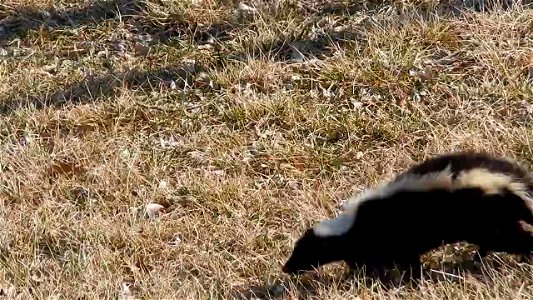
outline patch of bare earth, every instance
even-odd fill
[[[377,285],[362,285],[363,279],[342,280],[343,265],[325,267],[321,273],[291,279],[279,270],[300,232],[318,219],[333,217],[344,197],[387,178],[429,155],[464,149],[484,150],[519,160],[527,166],[533,161],[532,142],[533,12],[524,6],[476,12],[451,1],[358,2],[354,1],[210,1],[28,1],[4,0],[0,5],[0,297],[15,299],[59,297],[68,299],[143,298],[201,299],[238,297],[348,299],[531,299],[533,295],[532,266],[525,265],[445,276],[439,280],[425,280],[421,287],[387,290]],[[428,255],[427,266],[446,274],[453,248]]]

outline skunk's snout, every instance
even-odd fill
[[[286,266],[283,266],[282,268],[282,272],[286,273],[290,273],[290,269]]]
[[[297,271],[290,267],[288,263],[286,263],[282,268],[282,272],[288,274],[293,275],[298,273]]]
[[[287,264],[282,267],[282,272],[283,272],[290,275],[299,275],[306,272],[306,270],[302,270],[290,268]]]

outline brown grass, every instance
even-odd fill
[[[393,3],[376,1],[248,1],[249,10],[232,1],[116,1],[100,4],[95,1],[29,1],[5,0],[0,5],[0,198],[1,204],[0,293],[12,299],[61,297],[66,299],[145,298],[199,299],[243,297],[345,299],[532,299],[533,293],[532,266],[487,268],[482,276],[473,274],[423,282],[422,287],[386,290],[378,286],[361,286],[362,280],[342,280],[342,266],[325,267],[320,274],[291,279],[279,270],[299,233],[318,219],[332,217],[344,197],[383,180],[430,155],[462,149],[484,150],[516,159],[528,166],[533,160],[532,144],[533,12],[523,7],[485,12],[454,11],[454,1],[397,1]],[[150,218],[143,212],[148,203],[159,203],[165,208],[158,217]],[[438,259],[435,268],[444,264]]]

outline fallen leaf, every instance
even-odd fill
[[[133,282],[127,281],[125,281],[121,283],[121,288],[120,295],[119,299],[124,300],[129,300],[138,299],[138,298],[134,296],[134,291],[135,293],[138,289],[135,287]]]
[[[410,75],[414,77],[418,77],[420,80],[425,81],[430,80],[433,76],[433,72],[430,65],[426,65],[423,70],[418,71],[414,70],[410,70]]]
[[[241,2],[240,1],[237,5],[237,9],[242,11],[246,11],[255,12],[256,10],[255,8],[251,7],[248,5]]]
[[[174,235],[171,241],[168,242],[168,244],[169,246],[176,247],[180,245],[181,243],[181,239],[178,234],[174,234]]]
[[[213,49],[213,46],[210,44],[206,44],[202,45],[199,45],[197,46],[198,50],[209,50]]]
[[[130,156],[130,151],[128,149],[124,149],[124,150],[120,152],[120,157],[124,160],[128,159]]]
[[[225,171],[220,169],[216,169],[212,171],[214,175],[218,176],[222,176],[225,175]]]
[[[35,282],[39,282],[39,283],[44,281],[44,280],[43,276],[38,275],[38,274],[35,273],[31,275],[31,279]]]
[[[165,209],[164,206],[161,205],[156,203],[150,203],[148,204],[147,204],[145,209],[146,213],[150,218],[154,218],[158,217],[161,212],[165,213]]]
[[[158,187],[160,188],[158,189],[165,190],[166,190],[168,186],[168,183],[166,182],[167,181],[161,180]]]
[[[362,159],[364,155],[363,152],[359,151],[356,153],[356,159],[358,160]]]
[[[292,48],[291,55],[291,62],[298,63],[300,63],[304,61],[304,57],[302,53],[297,48],[293,46]]]
[[[185,59],[181,62],[183,63],[183,67],[182,68],[185,72],[193,74],[194,72],[195,74],[196,66],[196,60],[192,59]]]
[[[142,43],[138,42],[137,41],[134,45],[134,48],[136,55],[141,56],[146,56],[149,52],[150,48],[146,45]]]
[[[527,81],[529,82],[533,82],[533,65],[531,65],[524,68],[523,72],[525,76]]]
[[[188,155],[192,158],[200,162],[201,161],[205,161],[206,159],[207,154],[204,152],[198,150],[194,150],[189,152],[188,151]]]
[[[119,52],[123,53],[127,51],[127,47],[125,43],[123,42],[117,42],[113,45],[115,50]]]
[[[135,36],[136,40],[140,41],[144,43],[150,43],[154,42],[154,39],[152,35],[148,34],[143,34]]]
[[[3,300],[5,295],[5,299],[14,299],[16,290],[14,286],[10,284],[9,285],[4,284],[0,285],[0,296]]]
[[[63,175],[77,175],[85,172],[85,169],[75,162],[63,161],[58,161],[60,162],[56,162],[48,169],[48,174],[52,176]]]

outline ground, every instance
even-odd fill
[[[0,238],[0,298],[128,299],[145,298],[201,299],[243,297],[340,299],[532,299],[533,291],[532,266],[525,265],[486,270],[483,275],[467,274],[424,281],[421,287],[390,289],[360,285],[362,279],[342,280],[343,265],[334,265],[298,279],[285,276],[280,269],[299,234],[315,221],[334,216],[345,198],[390,177],[412,164],[431,155],[463,149],[481,150],[515,159],[528,168],[533,160],[532,144],[533,124],[533,11],[519,5],[504,9],[497,6],[479,12],[480,2],[424,1],[339,1],[301,0],[269,1],[159,0],[147,1],[3,0],[0,6]]]

